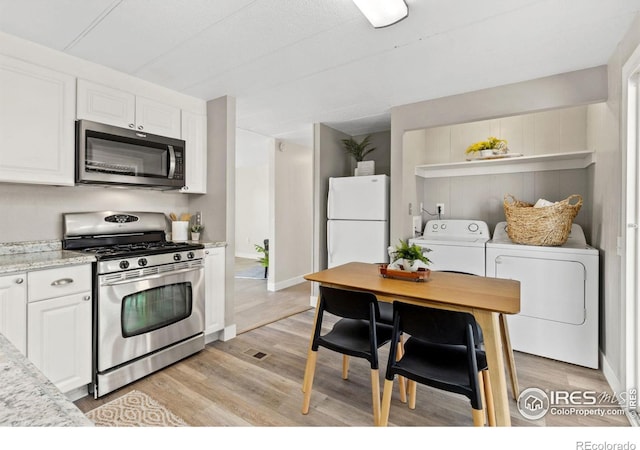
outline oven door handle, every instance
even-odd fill
[[[205,269],[201,266],[197,267],[175,270],[175,271],[159,273],[146,276],[138,278],[132,278],[115,281],[112,282],[100,283],[101,286],[111,286],[150,280],[161,278],[169,275],[173,275],[185,273]]]

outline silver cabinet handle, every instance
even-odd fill
[[[91,300],[91,296],[89,295],[87,295],[82,298],[84,299],[82,300],[87,301]]]
[[[22,284],[24,281],[24,279],[22,278],[17,278],[15,281],[16,284]]]
[[[57,280],[56,280],[51,283],[52,286],[61,286],[73,283],[75,281],[71,278],[65,278]]]

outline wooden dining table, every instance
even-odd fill
[[[379,264],[352,262],[346,264],[306,275],[305,279],[322,285],[346,289],[370,292],[376,295],[379,301],[391,302],[397,301],[438,308],[472,313],[482,330],[484,337],[484,344],[494,402],[496,426],[510,426],[511,422],[504,363],[504,355],[499,317],[502,314],[517,314],[520,310],[520,281],[445,272],[432,271],[428,279],[421,281],[383,277],[380,273]]]

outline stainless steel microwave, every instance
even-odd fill
[[[76,183],[85,184],[99,184],[147,187],[158,189],[179,189],[185,186],[185,141],[178,139],[160,136],[85,120],[77,120],[76,125]]]

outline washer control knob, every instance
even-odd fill
[[[187,254],[187,258],[189,259],[193,259],[195,256],[194,252],[188,252]]]
[[[443,231],[444,230],[447,228],[447,225],[443,223],[443,225],[442,223],[440,227]]]
[[[142,267],[146,266],[147,264],[147,259],[145,258],[140,258],[138,261],[138,265]]]
[[[479,227],[477,223],[470,223],[468,226],[468,230],[471,232],[477,232],[479,229]]]
[[[438,225],[434,223],[432,226],[432,229],[436,230],[438,229]]]
[[[180,254],[178,253],[174,254],[173,257],[174,261],[180,261],[182,258]]]
[[[129,268],[129,264],[130,265],[128,261],[122,261],[119,263],[119,267],[122,269],[126,269]]]

